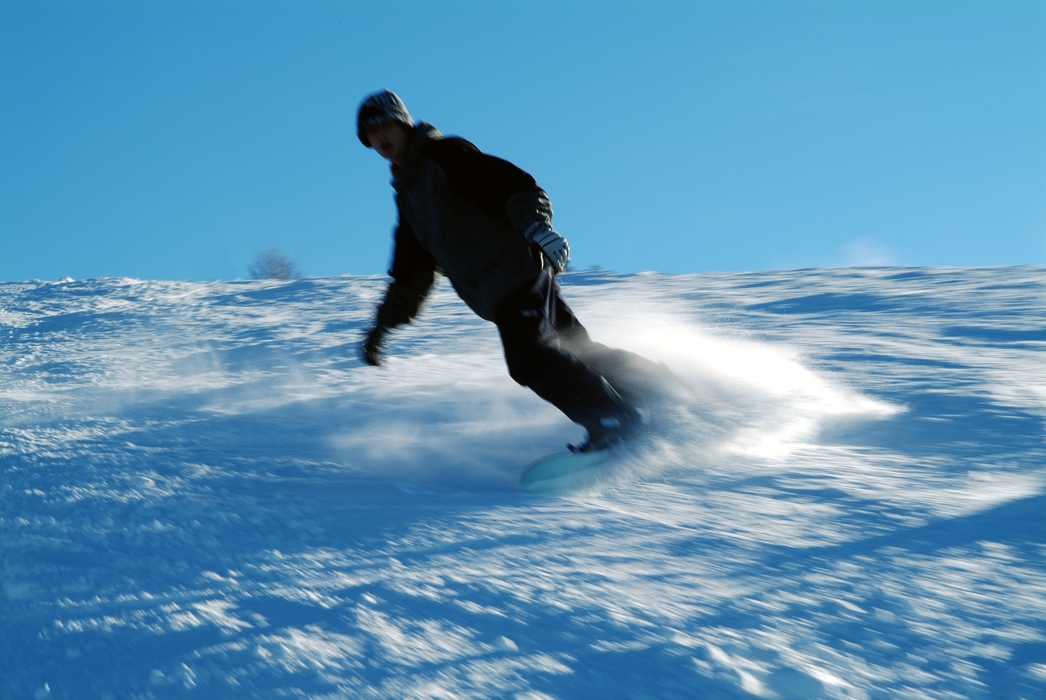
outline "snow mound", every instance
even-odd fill
[[[658,409],[659,428],[591,480],[540,497],[521,492],[517,478],[525,464],[578,438],[581,430],[506,376],[496,329],[471,315],[444,284],[414,326],[394,333],[385,368],[365,367],[356,348],[385,284],[376,277],[205,283],[112,279],[0,284],[0,697],[315,697],[713,698],[1032,697],[1046,693],[1046,520],[1044,424],[1046,417],[1046,271],[1040,268],[878,269],[691,275],[576,273],[563,276],[565,296],[595,339],[664,364],[678,380]]]

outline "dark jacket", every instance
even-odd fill
[[[485,154],[465,139],[454,137],[444,138],[432,125],[420,122],[409,139],[405,166],[393,169],[399,220],[390,275],[394,278],[378,311],[378,323],[389,328],[412,320],[430,290],[437,270],[446,276],[464,302],[483,319],[493,320],[495,307],[513,290],[534,280],[541,270],[542,257],[535,254],[524,234],[533,228],[549,227],[553,213],[547,195],[528,174],[507,161]]]

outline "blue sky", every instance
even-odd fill
[[[552,197],[558,229],[571,241],[574,267],[687,272],[879,264],[960,266],[1046,263],[1046,2],[751,2],[637,3],[31,2],[0,0],[0,281],[114,276],[195,280],[241,278],[258,249],[278,245],[309,275],[382,273],[387,267],[394,212],[385,164],[354,137],[355,108],[364,94],[386,86],[402,95],[412,114],[529,170]]]

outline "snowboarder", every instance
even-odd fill
[[[497,325],[511,378],[553,404],[587,431],[587,439],[575,451],[596,451],[614,444],[633,433],[641,422],[637,412],[614,388],[597,365],[613,365],[616,351],[593,342],[561,296],[556,274],[565,271],[570,252],[567,242],[551,225],[553,213],[548,196],[529,174],[507,161],[485,154],[465,139],[445,136],[425,121],[415,123],[399,96],[385,89],[365,97],[357,113],[357,134],[361,142],[389,161],[399,218],[395,232],[390,284],[362,346],[362,359],[371,366],[381,364],[383,343],[391,329],[413,321],[439,273],[447,277],[463,301],[479,316]]]

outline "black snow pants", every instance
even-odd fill
[[[531,389],[539,396],[559,408],[568,418],[586,427],[598,424],[601,418],[615,415],[617,408],[602,387],[600,376],[574,354],[574,348],[583,349],[595,345],[563,299],[555,276],[546,268],[534,281],[515,290],[495,308],[494,321],[500,333],[510,376],[518,383]]]

